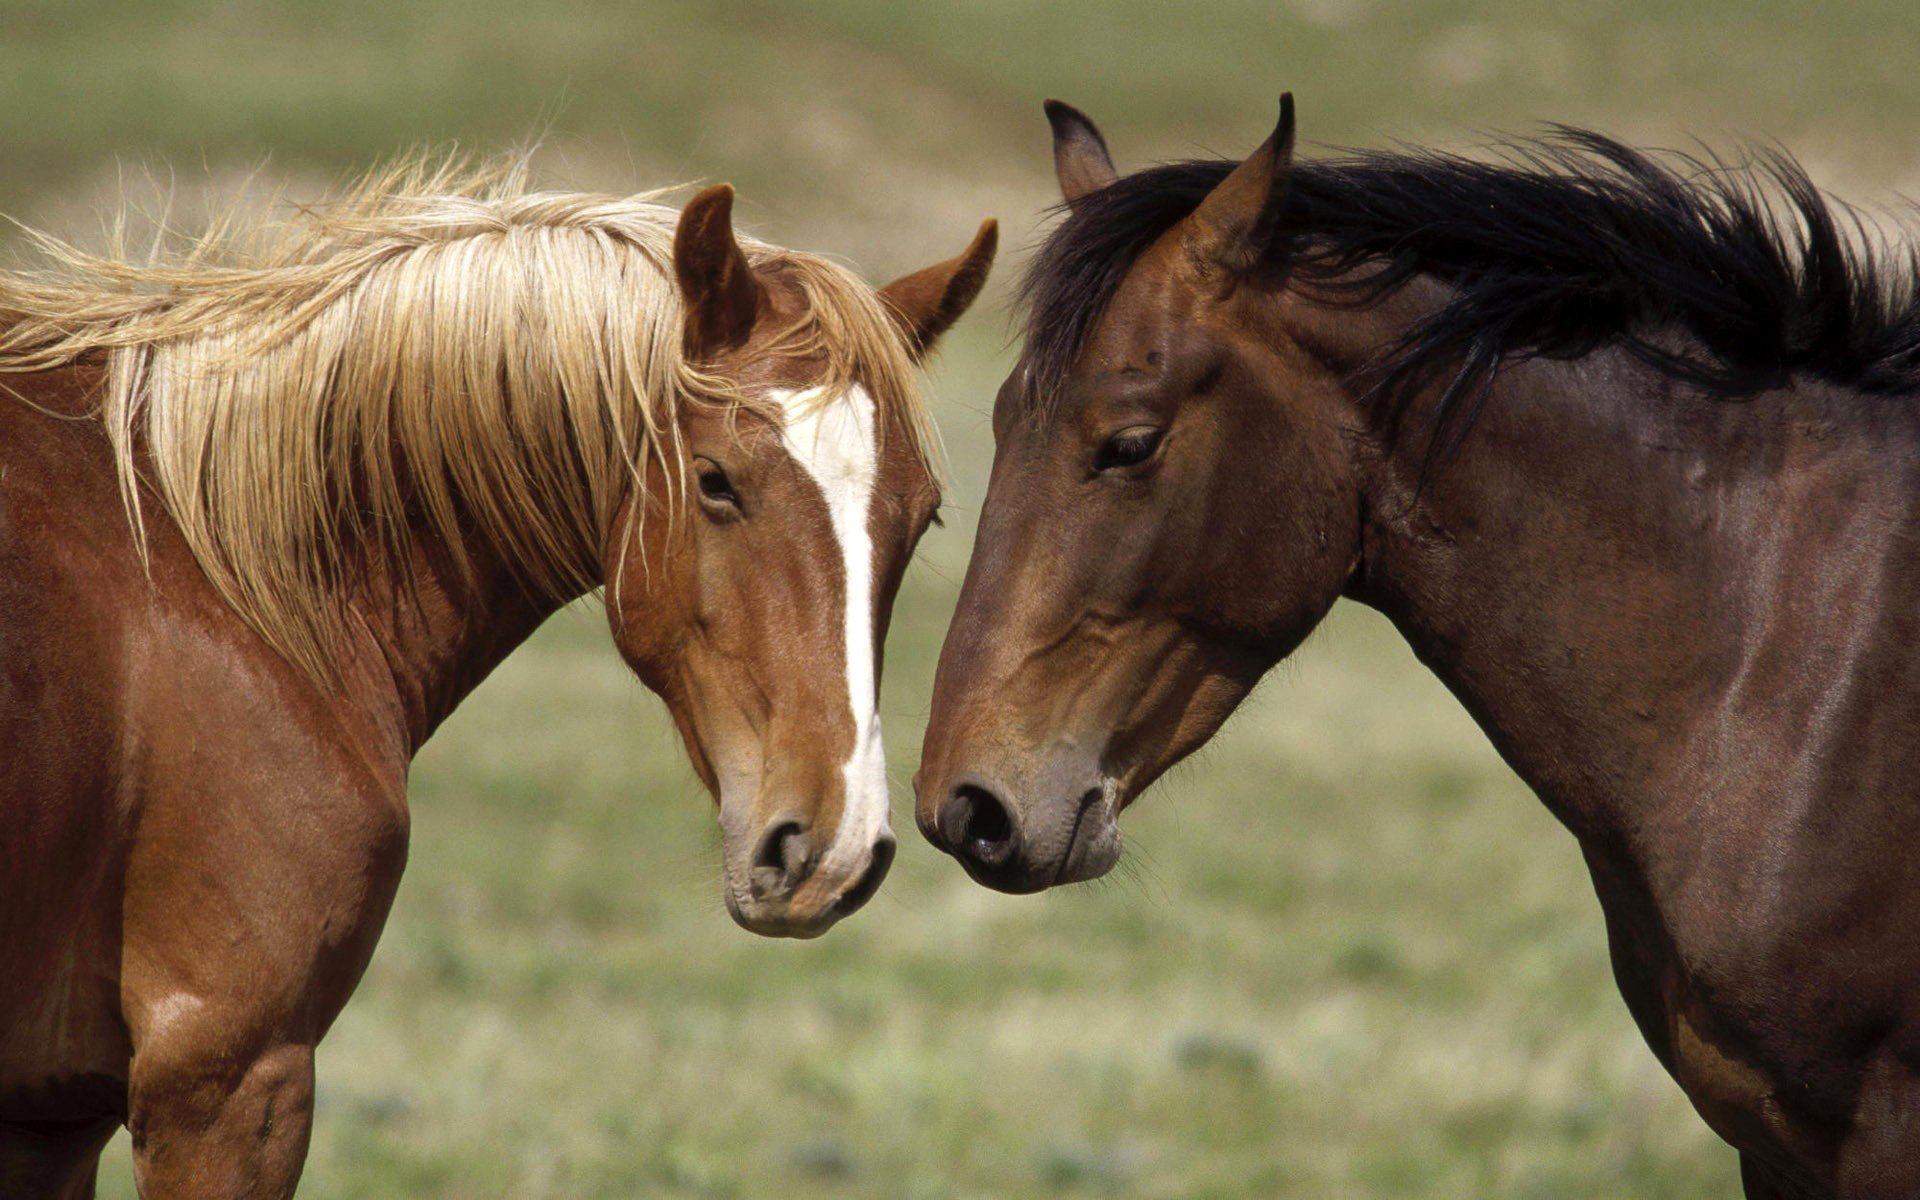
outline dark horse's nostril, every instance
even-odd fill
[[[984,866],[996,866],[1006,861],[1014,851],[1014,825],[1008,809],[990,790],[973,784],[960,785],[944,809],[941,825],[954,851]]]
[[[811,870],[810,849],[806,827],[797,821],[786,821],[774,825],[763,837],[754,854],[749,879],[750,888],[758,900],[790,895],[804,881]]]

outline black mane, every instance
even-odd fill
[[[1442,454],[1465,434],[1503,358],[1514,353],[1572,357],[1615,344],[1672,376],[1721,394],[1739,396],[1802,374],[1870,393],[1920,390],[1920,260],[1913,249],[1881,252],[1855,212],[1827,200],[1787,154],[1769,151],[1743,167],[1675,155],[1659,160],[1592,132],[1561,128],[1545,139],[1513,144],[1501,161],[1485,162],[1439,152],[1365,152],[1293,165],[1280,232],[1265,254],[1269,267],[1326,282],[1338,278],[1356,303],[1365,303],[1424,273],[1454,286],[1456,298],[1409,331],[1377,378],[1376,397],[1405,397],[1411,386],[1447,380],[1435,417],[1434,452]],[[1022,287],[1029,309],[1027,395],[1037,405],[1056,393],[1126,273],[1143,251],[1194,207],[1236,164],[1225,161],[1192,161],[1149,168],[1083,197],[1034,258]],[[1673,331],[1689,334],[1698,351],[1674,351]]]

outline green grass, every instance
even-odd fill
[[[991,445],[984,411],[1009,358],[1002,320],[970,317],[934,377],[957,480],[952,527],[931,537],[900,602],[884,696],[903,853],[875,903],[818,943],[762,942],[733,927],[718,902],[715,821],[659,709],[619,665],[593,606],[554,620],[450,721],[416,766],[413,861],[371,972],[320,1051],[318,1120],[302,1196],[569,1197],[1693,1197],[1735,1194],[1734,1165],[1641,1045],[1609,978],[1599,916],[1575,848],[1378,617],[1344,606],[1215,743],[1127,816],[1128,860],[1114,881],[1026,899],[982,891],[914,834],[907,796],[934,658],[965,560]],[[506,144],[545,128],[564,179],[605,188],[731,177],[760,232],[847,255],[878,278],[954,253],[981,215],[1009,221],[996,302],[1052,194],[1038,99],[1061,94],[1101,119],[1124,165],[1201,149],[1236,152],[1265,135],[1278,89],[1298,92],[1305,136],[1322,141],[1469,140],[1481,129],[1568,118],[1658,140],[1729,130],[1776,135],[1851,194],[1870,199],[1920,178],[1912,4],[1603,0],[1573,10],[1543,1],[1222,0],[1213,4],[754,2],[107,3],[0,4],[1,208],[71,230],[120,191],[114,162],[169,161],[220,180],[271,151],[275,173],[324,177],[418,143]],[[124,1138],[110,1151],[102,1194],[131,1196]]]

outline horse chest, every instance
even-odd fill
[[[1774,1085],[1762,1070],[1710,1039],[1683,1010],[1672,1014],[1672,1073],[1706,1122],[1725,1138],[1737,1145],[1753,1144],[1756,1133],[1763,1133],[1775,1140],[1788,1140],[1793,1125],[1779,1103]]]
[[[1830,990],[1830,981],[1798,957],[1780,958],[1763,945],[1741,944],[1727,929],[1678,904],[1662,905],[1614,860],[1589,856],[1608,923],[1617,983],[1644,1036],[1704,1120],[1723,1139],[1802,1179],[1815,1180],[1832,1168],[1835,1130],[1843,1126],[1851,1107],[1850,1064],[1826,1041],[1818,1003],[1808,1008],[1809,999]],[[1689,930],[1676,945],[1675,930]]]

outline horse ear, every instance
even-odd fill
[[[685,336],[688,353],[698,360],[743,343],[753,327],[763,291],[734,235],[730,219],[735,190],[728,184],[719,184],[701,191],[683,209],[675,233],[673,255],[676,280],[687,311]]]
[[[1043,104],[1052,130],[1054,160],[1058,182],[1064,198],[1070,207],[1077,205],[1083,197],[1116,181],[1117,174],[1104,139],[1089,117],[1074,107],[1058,100],[1048,99]]]
[[[1188,220],[1184,243],[1204,273],[1221,270],[1236,278],[1251,272],[1259,263],[1273,235],[1286,196],[1295,140],[1294,106],[1291,92],[1281,95],[1279,120],[1272,135],[1208,194]]]
[[[983,222],[971,243],[961,255],[900,278],[880,289],[880,297],[901,326],[915,362],[926,356],[939,336],[952,326],[977,297],[986,280],[997,249],[997,221],[990,219]]]

